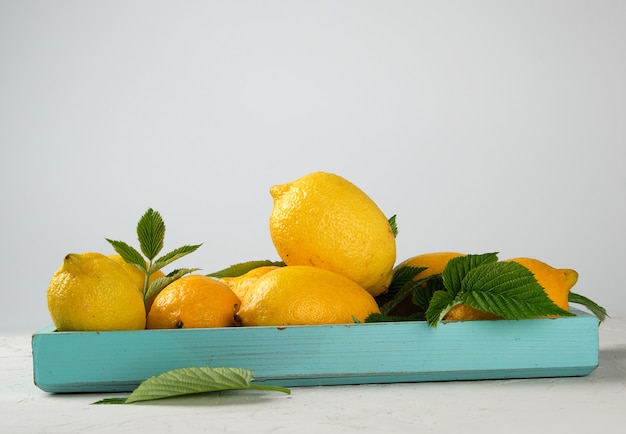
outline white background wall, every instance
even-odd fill
[[[165,250],[191,243],[205,243],[201,249],[178,264],[212,271],[249,259],[277,259],[266,225],[272,206],[269,187],[321,169],[343,175],[366,191],[388,215],[399,215],[398,260],[424,252],[452,250],[474,253],[500,251],[500,257],[533,256],[557,266],[577,269],[581,275],[575,290],[603,304],[613,316],[625,316],[626,214],[626,1],[581,1],[281,1],[0,1],[0,261],[1,281],[0,331],[31,333],[50,323],[45,294],[50,277],[68,252],[111,251],[104,237],[135,242],[135,223],[149,206],[161,212],[168,227]]]

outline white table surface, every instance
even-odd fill
[[[598,368],[585,377],[444,382],[376,385],[305,387],[292,388],[291,395],[272,392],[240,391],[186,397],[128,405],[90,405],[101,398],[121,396],[126,394],[77,394],[59,395],[43,392],[33,384],[33,378],[30,336],[0,336],[0,433],[165,433],[213,432],[218,433],[393,433],[486,432],[587,433],[622,432],[626,426],[626,318],[610,318],[600,326],[600,362]]]

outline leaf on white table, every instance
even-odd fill
[[[275,391],[290,394],[290,390],[282,387],[266,385],[252,384],[253,378],[252,371],[240,368],[233,368],[219,367],[215,368],[205,367],[192,367],[172,370],[145,380],[126,398],[111,398],[98,401],[93,404],[126,404],[143,401],[162,399],[177,396],[231,390],[260,390]]]

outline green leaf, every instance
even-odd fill
[[[444,287],[454,295],[458,293],[461,289],[461,283],[462,281],[469,271],[483,264],[495,262],[497,261],[497,253],[488,253],[479,255],[471,254],[453,258],[448,262],[442,273]]]
[[[427,268],[419,267],[404,266],[395,270],[388,290],[381,294],[375,298],[382,311],[386,314],[401,302],[410,292],[415,282],[413,281],[414,277]]]
[[[113,240],[106,238],[104,239],[111,244],[116,252],[128,263],[133,265],[145,273],[147,269],[146,261],[142,256],[136,249],[124,242],[120,241]]]
[[[388,315],[381,313],[372,313],[365,319],[365,323],[390,322],[420,321],[424,321],[424,312],[419,312],[406,316],[396,316]]]
[[[449,291],[436,291],[431,298],[428,309],[426,311],[425,315],[427,323],[432,327],[436,327],[443,318],[454,305],[459,303],[455,302],[455,298]]]
[[[197,250],[202,244],[196,245],[186,245],[178,248],[170,252],[154,261],[150,267],[149,274],[161,269],[166,266],[178,259],[179,259]]]
[[[408,282],[396,293],[394,297],[380,306],[381,313],[388,314],[401,302],[408,298],[417,307],[422,311],[426,311],[433,295],[437,291],[444,290],[441,275],[435,274],[423,279]]]
[[[388,291],[392,291],[397,290],[402,287],[407,283],[415,280],[415,278],[418,274],[428,269],[425,267],[403,266],[394,271],[391,283]]]
[[[177,270],[164,278],[158,279],[149,285],[149,276],[178,259],[191,253],[198,249],[202,244],[180,247],[154,261],[154,259],[162,249],[165,235],[165,226],[160,214],[150,207],[143,215],[137,225],[137,233],[141,250],[148,259],[147,261],[136,249],[124,242],[106,239],[122,257],[125,261],[135,266],[144,273],[144,282],[143,293],[145,301],[157,294],[166,286],[173,281],[185,274],[198,270],[198,268]]]
[[[576,293],[570,292],[568,295],[568,301],[572,303],[579,304],[585,307],[602,322],[606,319],[607,315],[606,309],[599,305],[593,301],[586,297]]]
[[[160,375],[152,377],[142,382],[131,394],[124,403],[130,403],[167,398],[176,396],[230,390],[248,390],[252,389],[274,391],[290,394],[290,390],[282,387],[252,384],[253,379],[252,371],[240,368],[233,368],[219,367],[215,368],[203,367],[190,367],[171,370]]]
[[[125,404],[127,398],[106,398],[93,403],[92,402],[93,405],[110,404]]]
[[[185,275],[193,272],[199,270],[198,268],[183,268],[181,269],[177,269],[169,273],[166,276],[158,278],[151,282],[144,296],[144,300],[148,300],[153,297],[157,295],[167,286],[176,280]]]
[[[390,312],[408,296],[417,284],[417,282],[409,281],[404,284],[401,288],[389,294],[389,297],[384,298],[380,297],[376,299],[379,304],[380,309],[382,313],[386,315]]]
[[[420,280],[418,285],[411,291],[413,304],[420,307],[425,311],[428,309],[432,297],[436,291],[446,290],[443,284],[442,275],[436,274]]]
[[[232,265],[226,268],[219,271],[208,274],[206,276],[218,278],[229,277],[238,277],[245,274],[253,269],[258,268],[264,266],[285,266],[285,263],[280,261],[260,260],[252,260],[254,261],[249,261]]]
[[[537,282],[534,276],[526,267],[514,262],[497,262],[493,263],[487,263],[470,270],[462,281],[462,288],[457,299],[462,303],[486,312],[490,312],[508,319],[524,319],[543,316],[554,315],[568,316],[572,314],[558,307],[548,296],[543,289]]]
[[[151,261],[156,257],[163,248],[165,233],[165,225],[161,216],[159,213],[151,208],[149,208],[139,221],[137,225],[137,234],[141,250],[146,257]]]
[[[394,238],[397,238],[398,233],[399,233],[397,224],[396,219],[396,215],[394,215],[388,219],[389,224],[391,228]]]

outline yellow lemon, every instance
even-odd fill
[[[130,277],[121,266],[103,254],[91,252],[80,254],[71,253],[65,256],[63,263],[52,277],[47,292],[48,307],[54,324],[59,331],[72,331],[136,330],[145,328],[146,314],[142,295]]]
[[[270,235],[280,257],[288,266],[299,265],[309,265],[336,272],[351,279],[375,296],[386,291],[391,281],[396,255],[395,238],[387,218],[372,199],[352,183],[337,175],[323,172],[314,172],[289,183],[271,186],[270,193],[274,201],[270,221]]]
[[[240,276],[234,277],[223,277],[218,280],[227,285],[241,300],[247,291],[254,286],[260,277],[269,272],[280,267],[278,266],[262,266],[253,269]]]
[[[568,299],[571,288],[577,283],[578,277],[578,273],[572,269],[561,269],[555,268],[548,264],[537,259],[520,257],[509,259],[506,261],[516,262],[524,266],[532,272],[540,286],[542,287],[548,296],[556,305],[569,312],[569,304]]]
[[[460,304],[451,308],[448,312],[443,319],[446,320],[455,320],[459,321],[474,320],[478,320],[497,319],[501,317],[492,313],[479,310],[464,304]]]
[[[466,254],[455,252],[434,252],[432,253],[427,253],[414,256],[403,261],[394,268],[394,272],[404,267],[427,268],[415,276],[413,280],[420,280],[436,274],[441,274],[450,259],[464,255]],[[408,316],[420,310],[412,301],[410,294],[390,311],[390,315],[399,316]]]
[[[407,266],[419,268],[427,268],[415,276],[415,280],[419,280],[435,274],[441,274],[450,260],[456,257],[465,256],[465,253],[451,252],[435,252],[431,253],[427,253],[418,255],[405,260],[395,267],[394,271]]]
[[[575,270],[569,269],[557,269],[539,260],[531,258],[513,258],[505,261],[515,262],[526,267],[535,277],[538,283],[544,290],[548,296],[556,305],[569,312],[569,305],[568,298],[570,290],[576,283],[578,278],[578,274]],[[456,305],[444,317],[445,320],[461,320],[494,319],[500,317],[491,313],[481,311],[466,305]]]
[[[147,316],[147,329],[177,328],[202,328],[225,327],[237,325],[237,319],[236,314],[240,306],[240,300],[230,288],[216,279],[202,275],[186,275],[169,284],[155,297]]]
[[[352,280],[338,273],[312,266],[285,266],[269,272],[261,277],[253,288],[247,291],[238,315],[243,326],[275,326],[329,324],[348,324],[363,320],[372,313],[379,313],[380,311],[372,295]]]

